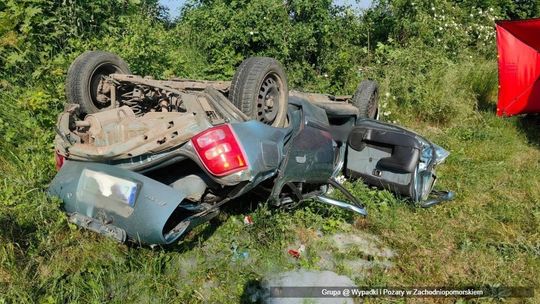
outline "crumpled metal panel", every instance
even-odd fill
[[[275,203],[278,203],[278,197],[284,185],[290,182],[304,182],[325,184],[332,175],[334,171],[335,151],[336,145],[329,131],[329,126],[328,119],[324,110],[302,99],[296,98],[289,99],[290,109],[296,107],[298,110],[290,110],[289,120],[294,130],[285,150],[285,155],[283,160],[280,165],[279,174],[273,187],[270,199]]]
[[[171,243],[188,230],[187,226],[176,234],[165,231],[165,225],[178,208],[184,208],[181,204],[188,194],[189,184],[183,189],[175,189],[137,173],[109,165],[89,162],[67,161],[50,184],[49,193],[62,199],[64,203],[63,207],[67,213],[72,214],[76,213],[97,220],[102,224],[117,227],[126,231],[129,238],[149,244],[162,244]],[[186,205],[185,215],[192,215],[195,211],[189,209],[194,206]],[[191,227],[197,223],[193,222],[187,225]],[[181,219],[176,222],[180,223]]]

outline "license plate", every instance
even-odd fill
[[[133,207],[135,203],[140,186],[140,184],[131,180],[129,180],[113,176],[100,172],[87,169],[83,169],[79,183],[79,189],[83,192],[91,192],[109,200],[120,202]]]

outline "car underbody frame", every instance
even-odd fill
[[[315,199],[323,203],[339,206],[366,215],[363,205],[334,179],[343,171],[346,155],[346,131],[355,125],[358,118],[368,116],[368,104],[376,105],[377,87],[373,81],[363,81],[353,96],[337,96],[289,91],[284,70],[276,59],[264,57],[247,58],[238,68],[232,81],[199,81],[188,79],[157,80],[152,78],[132,75],[127,64],[115,54],[99,51],[89,51],[80,55],[69,68],[66,83],[67,106],[59,116],[56,128],[55,148],[58,172],[48,192],[62,199],[70,220],[80,226],[106,235],[122,242],[128,239],[149,244],[170,244],[197,225],[216,215],[221,205],[249,192],[260,195],[276,206],[291,207],[307,199]],[[330,185],[341,191],[351,200],[352,204],[324,197]]]

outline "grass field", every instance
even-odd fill
[[[249,290],[266,274],[296,269],[326,269],[350,276],[360,285],[397,286],[451,286],[478,285],[539,286],[540,256],[540,133],[540,121],[538,117],[497,118],[491,110],[482,110],[455,124],[438,127],[400,117],[405,125],[420,132],[452,152],[446,163],[440,167],[438,187],[455,190],[458,194],[455,201],[429,209],[418,209],[386,192],[375,191],[357,183],[347,183],[356,195],[367,202],[370,214],[363,220],[343,211],[311,203],[290,212],[274,210],[256,201],[241,200],[234,202],[217,220],[198,228],[179,244],[165,248],[118,244],[93,233],[82,231],[67,222],[60,210],[60,202],[47,198],[44,191],[54,174],[52,151],[37,150],[49,146],[51,132],[30,137],[27,144],[12,148],[0,156],[1,181],[0,236],[0,303],[128,302],[157,303],[204,302],[222,303],[249,301]],[[331,239],[336,234],[366,234],[375,236],[383,247],[387,247],[396,254],[388,260],[392,267],[376,267],[367,270],[351,267],[347,261],[367,254],[362,248],[344,251],[332,244]],[[302,244],[307,248],[300,259],[291,258],[286,251]],[[248,214],[254,218],[254,226],[244,226],[243,217]],[[232,246],[240,253],[248,252],[245,258],[235,255]],[[529,304],[540,301],[537,290],[536,299],[529,299]],[[433,298],[421,301],[436,302]]]

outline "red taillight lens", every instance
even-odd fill
[[[217,126],[200,133],[193,137],[191,141],[199,157],[206,168],[212,174],[218,176],[222,176],[246,169],[248,166],[245,155],[234,133],[229,124]]]
[[[63,165],[65,160],[64,156],[63,156],[57,151],[55,151],[55,167],[57,171],[59,171]]]

